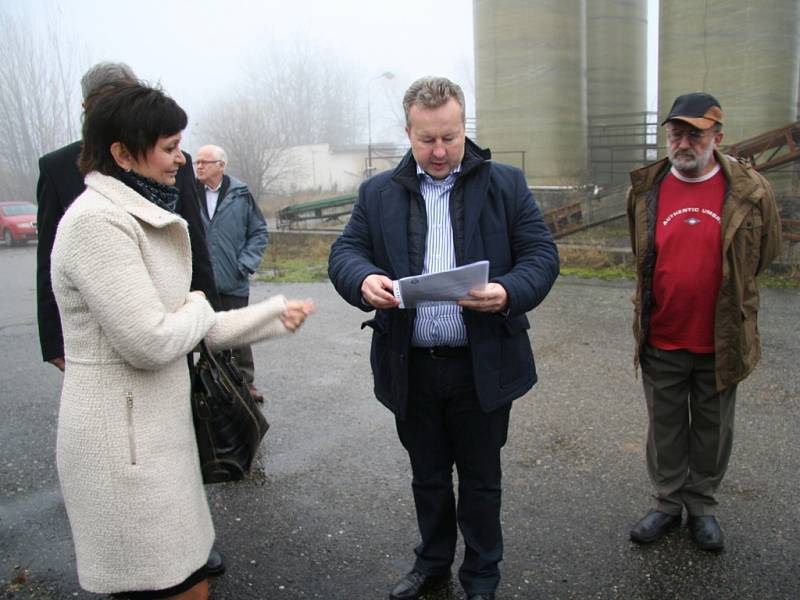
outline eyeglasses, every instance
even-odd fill
[[[699,142],[707,136],[707,132],[693,129],[691,130],[667,130],[666,135],[669,142],[674,143],[680,142],[684,137],[688,136],[690,143],[695,143]]]
[[[193,162],[193,165],[198,166],[206,166],[208,165],[218,163],[223,161],[220,160],[197,160]]]

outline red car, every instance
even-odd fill
[[[7,246],[38,239],[37,226],[37,206],[28,202],[0,202],[0,236]]]

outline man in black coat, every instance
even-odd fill
[[[466,547],[458,576],[469,600],[492,600],[500,578],[498,563],[502,560],[501,501],[501,450],[506,441],[511,403],[537,382],[526,313],[543,301],[558,275],[558,255],[553,239],[519,169],[491,162],[487,153],[465,137],[464,97],[460,87],[445,78],[428,77],[411,84],[403,101],[411,149],[393,172],[381,173],[363,183],[348,225],[332,247],[329,260],[329,277],[344,300],[365,311],[376,310],[375,318],[364,324],[373,328],[371,363],[376,397],[395,414],[397,433],[411,460],[412,486],[421,540],[413,568],[392,588],[390,600],[414,600],[450,576],[459,527]],[[401,309],[393,291],[393,281],[405,277],[435,273],[483,260],[489,261],[489,284],[457,302],[429,302],[412,309]],[[458,501],[453,490],[453,465],[458,469]]]
[[[37,260],[37,312],[40,342],[43,359],[63,371],[65,366],[62,327],[50,277],[50,257],[58,225],[67,208],[86,188],[78,167],[78,161],[81,150],[81,142],[77,141],[43,156],[39,161],[40,175],[37,185],[38,214],[37,219],[38,235]],[[203,291],[213,306],[218,307],[217,294],[196,195],[196,186],[191,157],[184,152],[186,163],[178,169],[176,184],[180,192],[177,211],[187,222],[192,253],[192,289]],[[84,100],[92,93],[105,85],[120,81],[137,81],[136,76],[127,64],[102,62],[90,68],[80,80]],[[209,575],[221,575],[225,569],[222,557],[216,549],[212,549],[206,568]]]

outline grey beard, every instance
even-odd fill
[[[687,176],[694,176],[702,172],[710,162],[716,144],[711,143],[703,154],[698,154],[694,151],[694,157],[690,159],[681,157],[676,157],[676,153],[668,149],[668,157],[672,165],[681,173]]]

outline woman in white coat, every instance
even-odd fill
[[[235,311],[215,313],[201,292],[190,292],[191,256],[186,222],[174,212],[178,191],[174,186],[177,169],[185,161],[179,145],[187,120],[185,112],[160,90],[131,83],[112,86],[87,99],[80,166],[88,187],[61,219],[52,255],[52,281],[63,325],[66,365],[58,425],[57,466],[76,551],[79,580],[83,588],[96,593],[120,593],[133,598],[207,599],[208,586],[204,567],[215,536],[201,477],[190,406],[190,383],[186,355],[204,338],[212,349],[230,348],[296,330],[313,310],[313,304],[277,296]]]

